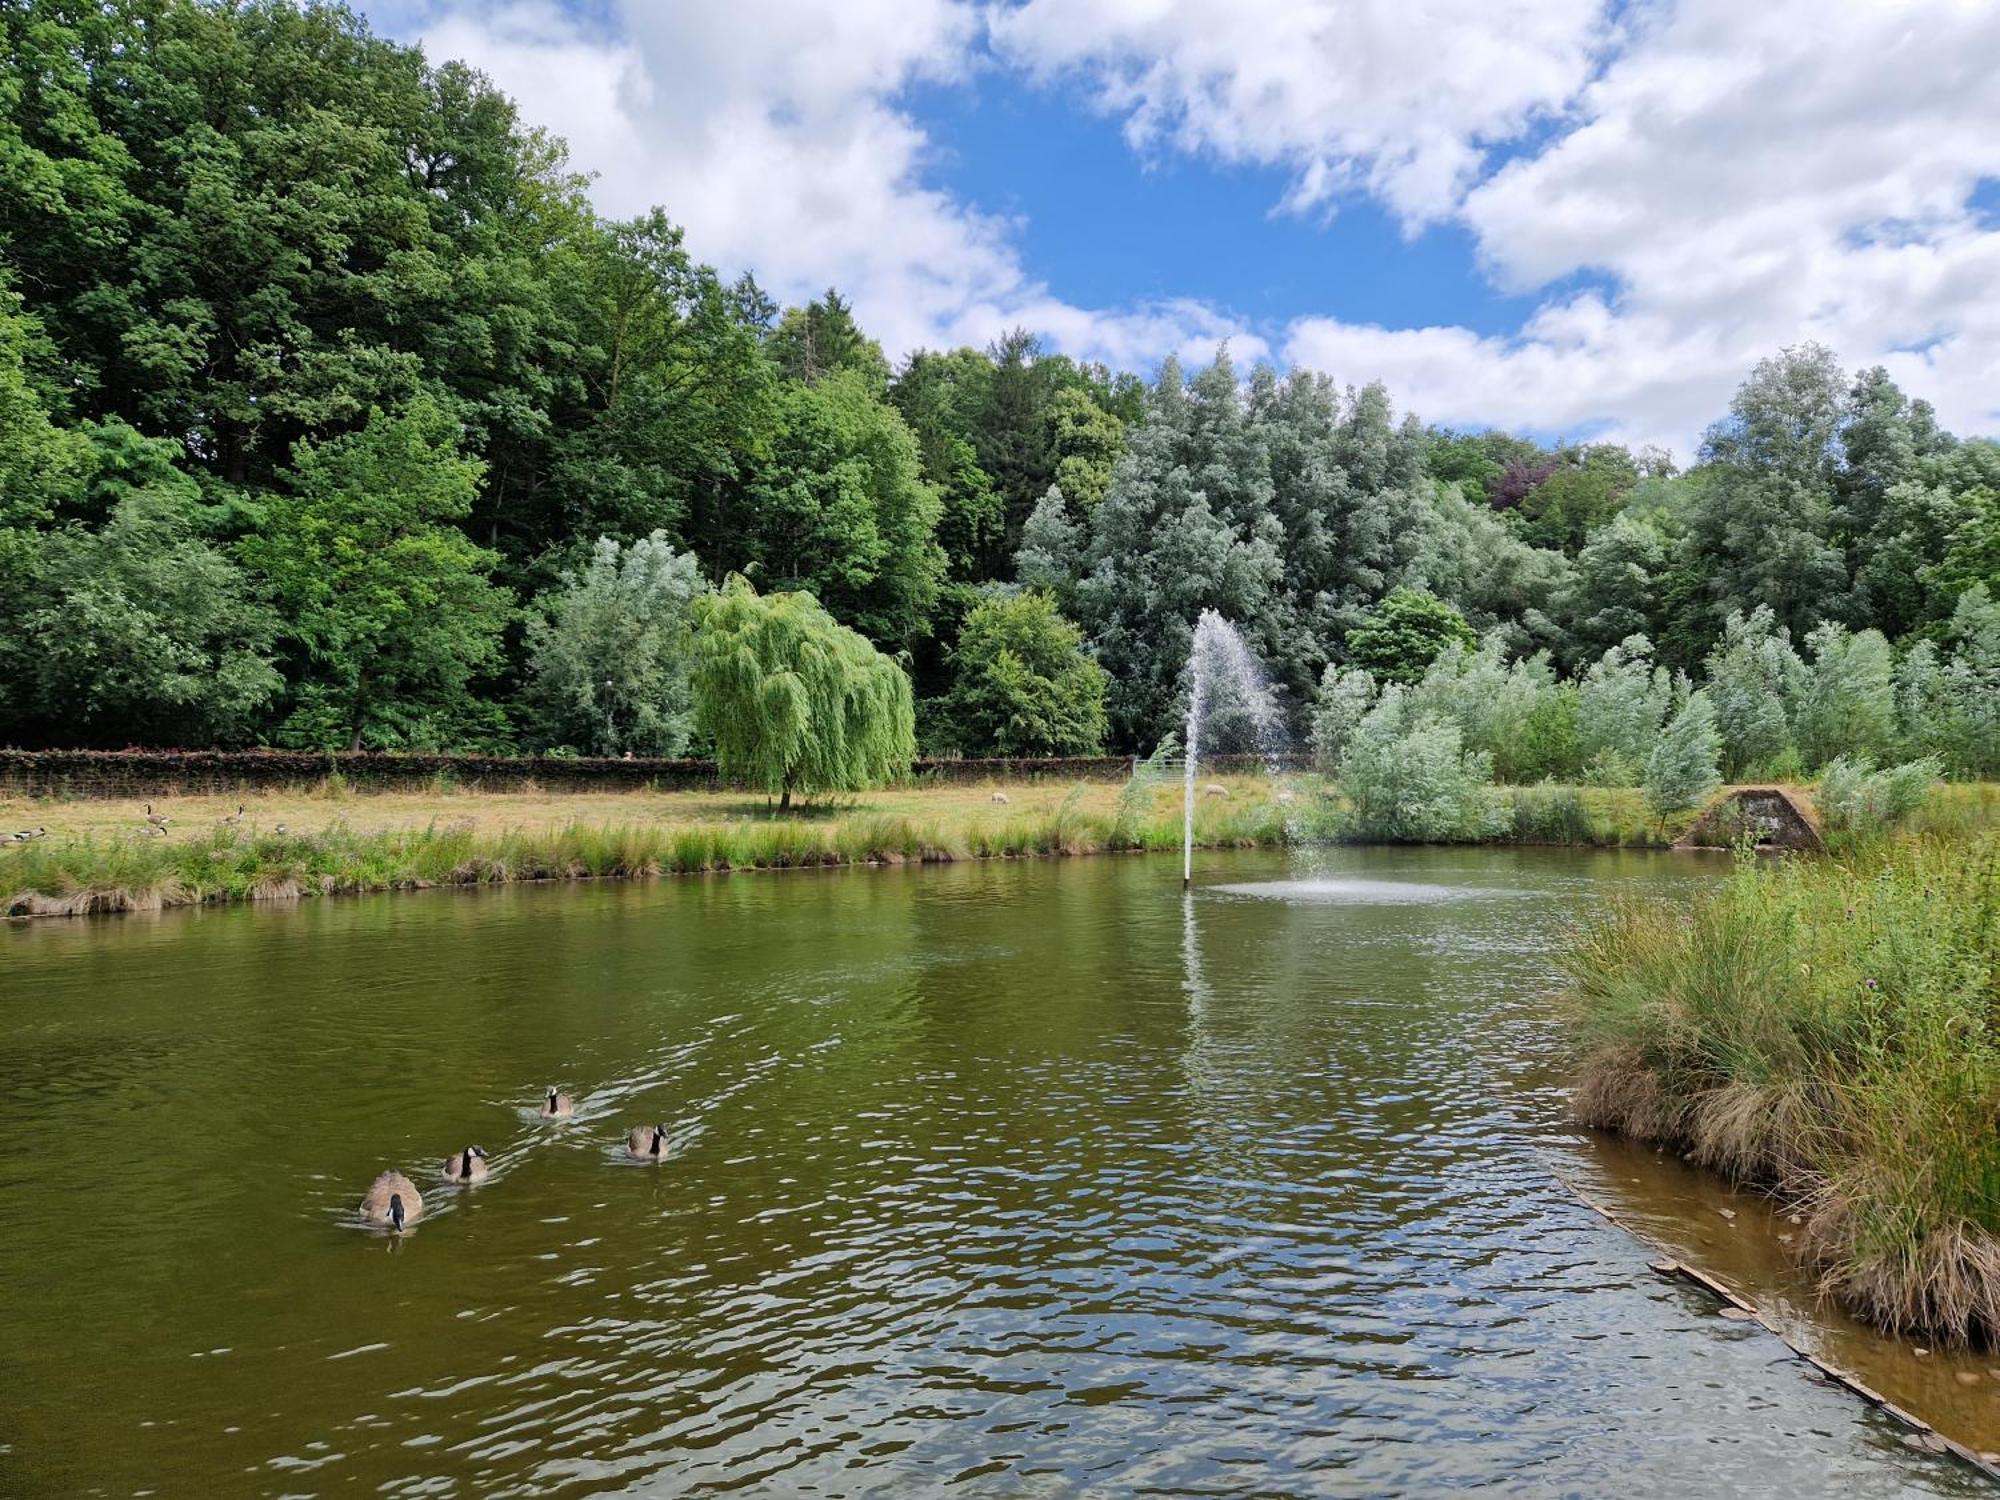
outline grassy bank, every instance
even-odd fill
[[[646,877],[669,874],[1178,849],[1182,788],[1170,781],[1138,791],[1112,783],[894,787],[776,818],[762,799],[732,792],[486,793],[444,785],[427,792],[358,793],[335,778],[279,792],[166,798],[151,804],[167,831],[154,833],[142,801],[0,799],[0,833],[45,827],[47,836],[24,844],[0,843],[0,912],[17,916],[95,913],[345,892],[528,880]],[[1197,841],[1210,848],[1337,842],[1358,838],[1336,789],[1315,777],[1207,776],[1231,794],[1197,802]],[[1497,842],[1628,847],[1669,843],[1688,820],[1660,824],[1633,789],[1536,786],[1497,790],[1509,809]],[[1978,788],[1940,790],[1939,819],[2000,818],[2000,794],[1968,802]]]
[[[768,818],[753,813],[694,821],[665,816],[557,823],[533,818],[482,829],[515,808],[364,827],[344,817],[307,832],[264,816],[229,826],[209,821],[191,833],[143,834],[144,817],[0,850],[0,901],[10,915],[67,915],[376,890],[556,879],[641,878],[661,875],[1057,855],[1180,847],[1180,819],[1153,808],[1120,810],[1113,789],[1109,807],[1079,791],[1016,812],[983,794],[976,805],[963,795],[939,795],[918,811],[834,807],[815,817]],[[1243,797],[1203,803],[1196,834],[1204,848],[1273,845],[1285,840],[1285,810],[1273,800]],[[352,813],[396,816],[407,809],[361,807]],[[638,808],[597,808],[602,816]]]
[[[1772,1189],[1800,1219],[1793,1247],[1821,1272],[1823,1287],[1879,1326],[1956,1344],[2000,1337],[2000,835],[1979,825],[1993,800],[1984,795],[1937,798],[1924,815],[1932,830],[1874,842],[1833,857],[1773,863],[1745,858],[1722,887],[1688,906],[1624,905],[1579,939],[1569,955],[1569,1008],[1583,1051],[1572,1103],[1582,1121],[1668,1144],[1739,1181]]]
[[[1168,781],[1137,793],[1115,784],[897,787],[777,819],[759,798],[729,792],[482,793],[441,786],[427,793],[360,794],[333,779],[275,793],[166,798],[151,805],[168,831],[154,834],[138,800],[0,801],[0,830],[47,828],[46,838],[0,848],[0,910],[17,916],[96,913],[344,892],[527,880],[644,877],[667,874],[1178,849],[1181,787]],[[1348,836],[1338,795],[1316,778],[1203,777],[1226,785],[1231,795],[1197,802],[1197,841],[1210,849],[1335,841]],[[1656,842],[1661,836],[1635,791],[1538,786],[1515,791],[1506,841],[1617,845]]]

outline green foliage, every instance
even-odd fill
[[[1890,1328],[1949,1343],[1991,1338],[2000,1325],[1995,1236],[2000,1230],[2000,1145],[1992,1102],[2000,1088],[2000,1052],[1989,1021],[2000,932],[2000,844],[1990,832],[1960,842],[1907,838],[1876,841],[1841,858],[1773,861],[1744,857],[1725,886],[1692,902],[1620,904],[1565,957],[1572,984],[1568,1002],[1581,1060],[1571,1102],[1579,1119],[1686,1151],[1695,1160],[1774,1193],[1805,1220],[1797,1246],[1852,1310]]]
[[[1057,391],[1048,406],[1049,450],[1054,459],[1054,483],[1087,515],[1103,497],[1109,487],[1114,467],[1125,447],[1125,425],[1098,405],[1083,388],[1073,386]]]
[[[779,416],[768,465],[749,487],[745,506],[734,520],[721,560],[777,590],[811,592],[838,619],[878,641],[900,645],[922,636],[937,601],[944,560],[934,536],[941,508],[937,493],[921,479],[916,442],[896,411],[875,397],[866,378],[845,367],[826,373],[815,386],[789,385],[779,397]]]
[[[821,298],[802,308],[787,309],[765,345],[769,356],[787,378],[810,386],[839,372],[849,372],[872,394],[881,395],[888,384],[889,366],[879,344],[862,333],[849,303],[831,288]]]
[[[813,598],[800,592],[759,596],[742,578],[733,578],[720,593],[704,596],[695,606],[698,630],[693,681],[698,729],[713,740],[721,774],[781,797],[787,808],[795,791],[809,794],[865,788],[906,773],[915,748],[912,693],[904,671],[856,633],[838,624]]]
[[[19,527],[45,523],[71,494],[89,458],[81,436],[56,426],[29,367],[30,356],[43,352],[39,327],[20,311],[20,300],[0,275],[0,527]]]
[[[1894,661],[1888,641],[1875,629],[1852,633],[1839,623],[1828,621],[1815,628],[1805,639],[1811,656],[1798,706],[1796,732],[1798,746],[1807,766],[1822,766],[1843,752],[1871,756],[1885,753],[1894,746],[1897,732],[1892,674]]]
[[[69,526],[41,537],[22,589],[6,602],[7,641],[0,649],[19,723],[38,725],[46,739],[163,745],[240,743],[249,738],[259,712],[283,687],[269,655],[279,622],[234,563],[199,534],[191,485],[143,489],[125,497],[98,531]]]
[[[1351,661],[1385,682],[1411,684],[1420,680],[1433,661],[1449,646],[1475,647],[1478,639],[1460,611],[1426,591],[1400,586],[1390,592],[1363,622],[1346,634],[1346,650]]]
[[[1942,773],[1941,762],[1929,757],[1878,770],[1867,757],[1838,756],[1826,764],[1813,798],[1825,832],[1863,836],[1876,835],[1902,822],[1921,807]]]
[[[1630,453],[1614,444],[1594,444],[1562,452],[1558,463],[1543,481],[1533,487],[1510,514],[1515,517],[1524,539],[1534,546],[1575,555],[1592,535],[1608,525],[1621,511],[1627,495],[1638,482],[1639,474]]]
[[[1465,841],[1495,836],[1507,825],[1508,811],[1490,791],[1491,759],[1485,752],[1464,750],[1457,725],[1434,715],[1412,713],[1405,687],[1392,683],[1352,734],[1340,760],[1338,779],[1349,806],[1348,830],[1361,837],[1402,842]]]
[[[285,622],[285,635],[294,650],[293,707],[279,734],[290,743],[310,747],[431,746],[466,742],[493,718],[469,692],[474,675],[499,664],[500,633],[512,614],[510,600],[485,579],[495,557],[472,544],[455,525],[471,509],[483,466],[458,452],[456,422],[426,398],[398,414],[375,412],[359,432],[318,445],[301,443],[294,459],[293,497],[271,501],[263,528],[239,545],[244,561],[269,582]]]
[[[1147,421],[1135,431],[1109,491],[1089,518],[1089,537],[1072,593],[1075,610],[1109,679],[1107,707],[1115,738],[1122,743],[1156,742],[1176,720],[1195,623],[1205,608],[1214,608],[1245,630],[1260,655],[1272,660],[1280,633],[1276,595],[1282,579],[1281,532],[1268,507],[1270,482],[1230,364],[1220,358],[1189,387],[1170,360],[1149,400]]]
[[[954,678],[947,706],[965,754],[1011,757],[1091,755],[1101,751],[1106,728],[1103,671],[1082,651],[1080,631],[1060,615],[1051,597],[1031,593],[987,598],[971,611],[961,632],[953,657]]]
[[[563,151],[476,72],[377,36],[348,8],[273,0],[156,0],[107,6],[19,0],[0,15],[0,714],[27,740],[158,735],[381,745],[508,744],[504,701],[529,708],[528,738],[640,747],[678,744],[680,715],[649,667],[597,675],[579,644],[557,690],[554,608],[529,631],[506,630],[510,597],[562,598],[561,570],[597,540],[670,546],[711,580],[739,571],[767,590],[802,590],[906,664],[932,713],[954,714],[948,647],[992,584],[1047,592],[1104,670],[1109,740],[1150,744],[1179,716],[1192,622],[1212,606],[1243,629],[1297,735],[1333,662],[1414,686],[1448,645],[1496,641],[1493,662],[1466,668],[1449,716],[1504,777],[1628,773],[1652,748],[1638,729],[1606,730],[1590,663],[1637,634],[1661,665],[1698,676],[1708,660],[1732,772],[1805,765],[1843,751],[1937,753],[1955,775],[1994,774],[1993,654],[1965,601],[2000,588],[2000,445],[1955,438],[1878,368],[1849,376],[1819,347],[1786,350],[1754,368],[1685,477],[1654,453],[1424,429],[1376,385],[1215,362],[1190,379],[1170,360],[1153,385],[1048,351],[1032,330],[889,364],[839,291],[780,313],[748,272],[726,285],[659,208],[616,222],[597,215]],[[200,587],[120,592],[58,656],[74,678],[90,648],[119,656],[88,715],[49,706],[85,689],[43,685],[22,620],[93,547],[131,575],[134,528],[168,524],[133,496],[173,491],[179,533],[159,543]],[[217,625],[268,592],[280,608],[282,693],[259,695],[270,644],[252,627],[206,708],[184,664],[225,650]],[[404,413],[452,451],[432,477],[384,452],[390,416]],[[1882,641],[1894,648],[1895,726],[1885,729]],[[129,654],[175,665],[153,689]],[[940,722],[939,742],[982,738],[986,728]],[[1506,700],[1490,714],[1474,701],[1474,678]],[[247,565],[248,582],[217,571],[212,553]]]
[[[1792,648],[1789,633],[1777,622],[1771,607],[1761,604],[1747,616],[1733,612],[1725,623],[1723,638],[1707,660],[1708,691],[1722,738],[1723,767],[1732,780],[1774,766],[1794,747],[1794,722],[1807,680],[1806,669]]]
[[[1715,711],[1706,690],[1692,692],[1671,716],[1645,762],[1644,787],[1648,804],[1660,818],[1698,805],[1721,783],[1718,761],[1723,749]]]
[[[1570,632],[1573,649],[1586,659],[1634,636],[1653,636],[1664,618],[1660,593],[1668,561],[1668,544],[1656,523],[1623,511],[1588,539],[1578,554],[1576,567],[1558,604]]]
[[[624,547],[610,537],[599,539],[585,565],[535,601],[527,626],[528,672],[522,695],[529,721],[543,743],[600,755],[680,756],[687,749],[693,722],[690,676],[693,647],[693,601],[707,590],[692,554],[675,552],[663,531]]]
[[[1642,767],[1672,706],[1673,686],[1667,672],[1650,664],[1651,644],[1643,635],[1632,635],[1622,641],[1589,666],[1578,689],[1578,732],[1580,757],[1605,767]]]
[[[2000,602],[1991,598],[1983,585],[1976,585],[1961,596],[1945,631],[1946,650],[1925,639],[1912,646],[1896,670],[1897,710],[1903,745],[1910,753],[1935,755],[1956,774],[1990,777],[2000,773]]]
[[[1312,719],[1310,739],[1315,761],[1322,769],[1331,770],[1337,766],[1352,736],[1377,701],[1377,685],[1372,676],[1364,670],[1329,664],[1325,671]]]
[[[1571,775],[1577,767],[1574,693],[1558,686],[1544,654],[1508,664],[1500,637],[1496,633],[1472,653],[1456,642],[1445,647],[1409,694],[1409,705],[1416,714],[1431,714],[1457,725],[1466,748],[1487,753],[1496,775],[1503,780],[1535,780],[1547,775]]]

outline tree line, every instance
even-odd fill
[[[1242,626],[1297,730],[1443,694],[1430,669],[1546,687],[1534,740],[1488,744],[1497,775],[1640,776],[1651,748],[1583,728],[1595,673],[1660,698],[1659,732],[1699,694],[1734,771],[1777,770],[1920,744],[1962,772],[1991,774],[2000,649],[2000,446],[1953,437],[1879,369],[1850,374],[1816,346],[1785,351],[1757,366],[1684,473],[1660,452],[1427,428],[1375,386],[1215,361],[1191,374],[1171,360],[1149,380],[1048,352],[1031,334],[889,362],[836,291],[790,309],[697,260],[663,211],[620,222],[597,215],[561,147],[474,71],[377,38],[345,9],[272,0],[23,0],[0,19],[0,740],[27,745],[278,745],[660,754],[719,748],[775,768],[774,790],[910,753],[1058,754],[1153,747],[1177,718],[1193,621],[1212,606]],[[735,744],[753,719],[771,743]]]

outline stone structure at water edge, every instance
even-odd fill
[[[1760,851],[1817,851],[1824,846],[1814,815],[1797,795],[1784,787],[1772,785],[1733,788],[1720,795],[1674,845],[1678,848],[1731,848],[1747,836]]]

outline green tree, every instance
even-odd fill
[[[693,678],[697,727],[714,741],[719,770],[724,776],[780,796],[780,810],[790,809],[792,794],[864,789],[906,772],[914,753],[914,712],[909,680],[900,668],[859,635],[837,623],[812,597],[801,593],[758,594],[738,576],[697,603],[696,665]]]
[[[921,350],[911,356],[890,391],[890,399],[916,438],[923,478],[937,489],[942,504],[937,536],[944,553],[950,579],[980,583],[1002,576],[1005,570],[1006,520],[1004,501],[979,463],[972,436],[972,415],[991,376],[991,366],[979,352],[965,348],[945,355]]]
[[[1075,609],[1109,678],[1107,706],[1115,741],[1123,745],[1156,744],[1171,727],[1179,709],[1195,623],[1204,608],[1214,608],[1241,627],[1255,650],[1266,661],[1278,658],[1284,630],[1279,612],[1282,532],[1269,510],[1269,479],[1228,359],[1221,357],[1189,386],[1170,359],[1149,397],[1147,419],[1132,433],[1130,453],[1118,466],[1111,488],[1089,518],[1088,541],[1074,593]]]
[[[495,730],[495,714],[477,703],[468,689],[474,677],[498,664],[501,632],[512,615],[510,599],[486,578],[497,557],[471,543],[456,526],[473,505],[483,465],[458,451],[456,423],[436,404],[422,397],[402,413],[375,412],[359,432],[321,444],[301,443],[295,453],[290,497],[272,501],[264,527],[239,545],[244,562],[271,582],[294,650],[293,709],[280,734],[291,743],[317,747],[448,744]]]
[[[1706,661],[1707,693],[1722,737],[1724,770],[1733,778],[1775,766],[1795,745],[1794,724],[1807,679],[1804,666],[1792,647],[1789,633],[1778,623],[1769,605],[1760,605],[1747,615],[1733,612],[1725,623],[1723,637]]]
[[[631,222],[577,226],[552,255],[548,274],[559,278],[563,317],[573,343],[543,455],[511,452],[505,469],[494,469],[477,515],[497,546],[535,562],[568,549],[577,535],[643,536],[656,529],[706,548],[715,544],[705,533],[731,506],[767,451],[776,414],[777,378],[761,347],[758,331],[709,266],[695,264],[684,248],[682,232],[656,210]]]
[[[1648,804],[1660,818],[1697,805],[1720,784],[1718,761],[1723,746],[1715,711],[1705,689],[1691,693],[1669,719],[1647,760],[1644,781]]]
[[[1710,430],[1703,449],[1706,465],[1682,546],[1705,585],[1709,608],[1715,618],[1766,606],[1793,635],[1801,635],[1825,618],[1843,618],[1851,608],[1847,559],[1835,540],[1838,437],[1847,411],[1846,382],[1831,352],[1810,344],[1761,362],[1733,399],[1730,416]]]
[[[1587,661],[1634,635],[1653,636],[1664,619],[1660,595],[1668,558],[1668,543],[1654,521],[1623,511],[1589,537],[1577,555],[1576,568],[1557,604],[1577,659]]]
[[[2000,445],[1966,444],[1966,450],[1989,450],[1995,475],[1992,483],[1978,483],[1956,494],[1951,525],[1936,563],[1921,568],[1921,578],[1932,598],[1947,602],[1953,611],[1967,590],[1978,586],[1992,593],[2000,593]],[[1948,612],[1934,607],[1935,614]]]
[[[768,355],[787,379],[811,385],[841,371],[849,372],[861,380],[873,396],[886,391],[890,370],[880,345],[862,332],[847,301],[831,288],[822,298],[804,306],[787,309],[764,344]]]
[[[527,626],[528,672],[521,696],[542,743],[576,748],[599,755],[679,756],[685,751],[692,731],[693,602],[707,590],[693,554],[675,552],[663,530],[624,547],[613,538],[600,538],[585,565],[535,600]]]
[[[44,535],[32,555],[29,584],[7,604],[7,640],[0,650],[16,712],[33,737],[51,741],[203,746],[244,742],[252,736],[262,711],[283,686],[269,654],[279,623],[237,566],[199,534],[195,485],[170,471],[168,481],[126,495],[100,530],[71,525]]]
[[[1589,538],[1618,515],[1640,476],[1629,450],[1614,444],[1591,444],[1559,451],[1555,465],[1510,514],[1517,520],[1523,539],[1533,546],[1575,555]]]
[[[1370,671],[1380,682],[1417,683],[1438,655],[1453,644],[1470,649],[1479,641],[1461,611],[1424,590],[1400,586],[1390,592],[1346,638],[1347,655],[1353,663]]]
[[[966,620],[953,656],[954,679],[946,707],[965,754],[1009,756],[1091,755],[1101,751],[1106,731],[1104,671],[1082,651],[1080,631],[1060,614],[1053,599],[1043,593],[989,597],[973,609]]]
[[[1054,481],[1086,516],[1108,491],[1115,465],[1125,448],[1125,429],[1119,419],[1099,406],[1083,388],[1074,386],[1057,391],[1048,405],[1048,449],[1054,460]]]
[[[1840,755],[1873,760],[1893,750],[1896,736],[1892,651],[1885,637],[1873,628],[1854,634],[1838,623],[1828,621],[1807,634],[1806,643],[1811,660],[1804,677],[1796,718],[1796,738],[1808,768],[1822,766]]]
[[[745,573],[776,589],[809,591],[838,619],[882,643],[900,647],[925,635],[937,601],[945,561],[934,537],[941,508],[936,491],[922,480],[915,439],[894,409],[875,397],[866,379],[843,368],[826,375],[814,386],[790,384],[779,395],[779,416],[768,462],[748,487],[743,505],[720,536],[710,566]]]
[[[1329,663],[1325,670],[1311,722],[1310,738],[1316,764],[1329,771],[1336,767],[1349,741],[1376,701],[1377,686],[1372,676],[1364,670]]]
[[[1580,754],[1600,770],[1601,778],[1621,785],[1636,780],[1654,746],[1673,701],[1673,683],[1665,669],[1652,665],[1652,645],[1645,636],[1634,634],[1609,650],[1586,670],[1578,689]]]
[[[1436,715],[1414,712],[1404,686],[1392,682],[1349,737],[1340,759],[1338,777],[1354,831],[1366,837],[1404,841],[1451,841],[1489,837],[1498,832],[1505,814],[1490,789],[1491,759],[1485,752],[1464,750],[1459,726]]]
[[[57,426],[48,410],[53,393],[36,377],[31,362],[50,353],[35,321],[22,312],[20,300],[0,277],[0,529],[38,525],[53,519],[58,506],[71,496],[89,460],[88,446],[78,434]]]

